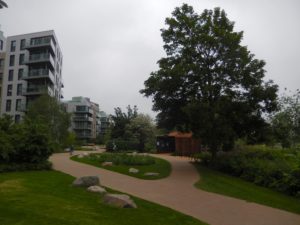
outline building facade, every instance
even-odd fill
[[[82,139],[90,142],[94,142],[98,136],[104,132],[109,126],[109,118],[105,112],[101,111],[98,104],[93,102],[88,98],[79,96],[80,97],[73,97],[72,100],[64,102],[65,106],[67,112],[71,113],[71,130],[74,131],[78,139]]]
[[[53,30],[47,31],[19,35],[7,37],[6,42],[6,56],[3,74],[1,109],[1,115],[6,114],[13,116],[16,122],[18,122],[25,112],[29,104],[38,97],[44,94],[47,94],[59,100],[63,97],[62,90],[63,86],[62,77],[62,65],[63,57],[55,34]]]
[[[0,29],[0,113],[1,111],[1,105],[2,89],[2,85],[4,69],[5,59],[5,46],[6,40],[2,31]]]

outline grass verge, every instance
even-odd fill
[[[195,164],[200,174],[201,179],[195,184],[196,187],[205,191],[212,192],[252,202],[258,203],[264,205],[288,211],[295,213],[300,214],[300,199],[293,197],[285,195],[267,188],[261,187],[249,182],[240,179],[208,168],[198,164]]]
[[[180,225],[184,224],[193,225],[203,225],[205,224],[191,217],[162,206],[142,200],[137,198],[133,198],[139,208],[135,209],[121,209],[105,205],[102,202],[101,196],[88,192],[84,189],[80,188],[75,188],[70,185],[74,179],[73,177],[56,171],[40,171],[34,172],[0,173],[0,225],[15,225],[19,224],[26,225],[51,225],[55,224],[66,225],[93,225],[97,224],[108,225],[141,225],[139,224],[148,225]]]
[[[97,155],[106,154],[108,153],[102,153],[100,154],[91,154],[92,157],[89,157],[79,158],[76,156],[71,157],[72,160],[92,165],[101,168],[116,172],[123,174],[141,179],[152,180],[164,178],[169,176],[171,172],[171,166],[169,162],[163,159],[161,159],[154,157],[149,156],[150,158],[154,160],[154,164],[146,165],[126,165],[122,164],[109,166],[102,166],[102,161],[98,159],[97,160]],[[159,175],[155,176],[145,176],[144,174],[148,172],[159,173]],[[134,168],[139,170],[139,172],[137,173],[130,173],[129,170],[130,168]],[[110,153],[110,154],[118,156],[119,153]]]

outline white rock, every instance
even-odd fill
[[[98,176],[84,176],[86,177],[81,177],[76,179],[73,183],[73,186],[80,187],[88,187],[98,185],[100,185],[100,180]]]
[[[96,186],[91,186],[86,189],[90,192],[103,194],[107,192],[105,188],[95,185]]]
[[[130,168],[129,171],[131,173],[138,173],[139,171],[139,170],[134,168]]]
[[[134,202],[128,195],[120,194],[106,194],[103,199],[103,201],[106,205],[107,204],[122,208],[137,208],[136,204]]]
[[[113,162],[104,162],[103,161],[102,166],[112,166],[113,164]]]

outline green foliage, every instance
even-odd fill
[[[53,151],[52,144],[50,143],[50,139],[46,127],[42,124],[28,120],[25,122],[17,124],[13,124],[11,117],[5,116],[0,118],[0,161],[1,167],[0,171],[7,171],[20,170],[31,169],[46,168],[48,164],[46,161]]]
[[[150,156],[140,155],[127,155],[123,153],[103,153],[99,154],[91,154],[88,156],[81,158],[76,157],[78,156],[74,156],[70,159],[80,162],[88,164],[123,174],[141,179],[152,180],[164,178],[169,176],[171,172],[171,166],[169,162],[163,159],[158,158]],[[112,166],[101,166],[104,161],[114,162]],[[153,172],[159,174],[156,176],[145,176],[144,174],[148,172]],[[129,169],[133,167],[140,171],[137,173],[129,173]]]
[[[113,124],[107,133],[106,136],[102,137],[103,141],[108,140],[110,135],[110,140],[106,142],[107,148],[109,151],[113,151],[114,142],[117,151],[137,150],[141,152],[146,151],[152,150],[155,146],[155,140],[156,128],[154,123],[150,116],[138,113],[136,105],[132,110],[129,104],[127,108],[127,113],[122,112],[121,108],[115,108],[115,115],[112,116]]]
[[[291,96],[286,95],[286,94],[281,97],[280,102],[281,109],[278,113],[274,114],[271,118],[271,122],[274,135],[276,140],[281,143],[282,147],[287,148],[295,145],[300,142],[300,92],[298,89],[297,92]]]
[[[300,195],[300,181],[299,177],[300,161],[300,154],[296,151],[290,150],[290,151],[278,149],[271,149],[265,146],[248,146],[238,152],[238,150],[227,153],[221,151],[214,160],[211,160],[209,165],[216,169],[233,175],[262,186],[271,188],[294,196]]]
[[[111,132],[111,138],[115,139],[120,138],[124,138],[125,134],[125,126],[129,124],[131,120],[137,116],[138,112],[137,112],[138,110],[136,106],[135,105],[133,109],[132,109],[130,105],[127,106],[127,113],[124,113],[120,107],[115,108],[115,115],[112,115],[113,124]]]
[[[138,149],[139,145],[140,144],[136,141],[128,140],[111,140],[107,142],[106,147],[107,151],[119,152],[122,151],[133,151],[137,149]]]
[[[124,153],[102,153],[102,154],[95,155],[97,154],[91,154],[87,157],[91,160],[95,160],[101,162],[113,162],[113,164],[118,165],[126,165],[130,166],[143,165],[150,165],[155,163],[155,159],[154,158],[149,156],[133,155],[128,154]]]
[[[34,101],[29,105],[27,113],[24,120],[34,121],[47,127],[52,143],[55,148],[61,148],[64,142],[69,134],[68,129],[70,126],[71,121],[70,118],[70,114],[66,112],[64,107],[53,97],[47,95],[43,95]]]
[[[34,163],[0,163],[0,173],[7,172],[22,171],[26,171],[43,170],[51,170],[52,168],[52,164],[48,161],[42,161],[44,162]]]
[[[156,131],[155,124],[149,115],[139,114],[136,117],[131,120],[129,124],[126,125],[125,130],[125,136],[129,139],[135,140],[139,143],[138,146],[137,150],[142,151],[148,151],[154,148],[155,148],[155,144],[156,136],[155,137]]]
[[[145,82],[145,88],[140,92],[148,97],[153,97],[154,104],[153,109],[159,112],[157,117],[159,126],[168,129],[174,129],[193,132],[195,136],[200,137],[204,145],[208,146],[215,156],[218,150],[230,150],[233,146],[234,140],[240,137],[249,137],[253,140],[259,139],[262,130],[266,125],[262,115],[276,110],[277,86],[270,81],[264,82],[265,62],[261,60],[255,59],[254,55],[246,47],[241,45],[243,32],[234,32],[234,23],[229,20],[224,10],[217,8],[213,10],[204,10],[202,14],[196,14],[191,6],[183,3],[182,7],[175,8],[172,17],[166,19],[166,28],[161,30],[164,43],[164,49],[167,55],[158,61],[159,70],[151,73],[149,78]]]

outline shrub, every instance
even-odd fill
[[[52,164],[48,161],[43,161],[45,162],[35,163],[14,163],[4,164],[0,164],[0,173],[3,172],[9,172],[20,171],[37,170],[51,170],[52,166]]]
[[[106,149],[109,151],[122,151],[135,150],[139,149],[139,143],[134,141],[118,140],[109,140],[106,145]]]
[[[244,146],[243,149],[237,150],[231,152],[218,154],[214,161],[202,160],[202,162],[216,169],[241,178],[259,185],[275,189],[282,192],[292,195],[300,195],[300,157],[298,151],[290,150],[273,149],[260,145],[258,146]]]
[[[89,156],[88,156],[91,160],[101,162],[99,163],[106,162],[113,162],[114,165],[126,165],[130,166],[145,165],[150,165],[155,163],[155,159],[153,157],[140,155],[132,155],[124,153],[104,153],[100,154],[92,154]]]

